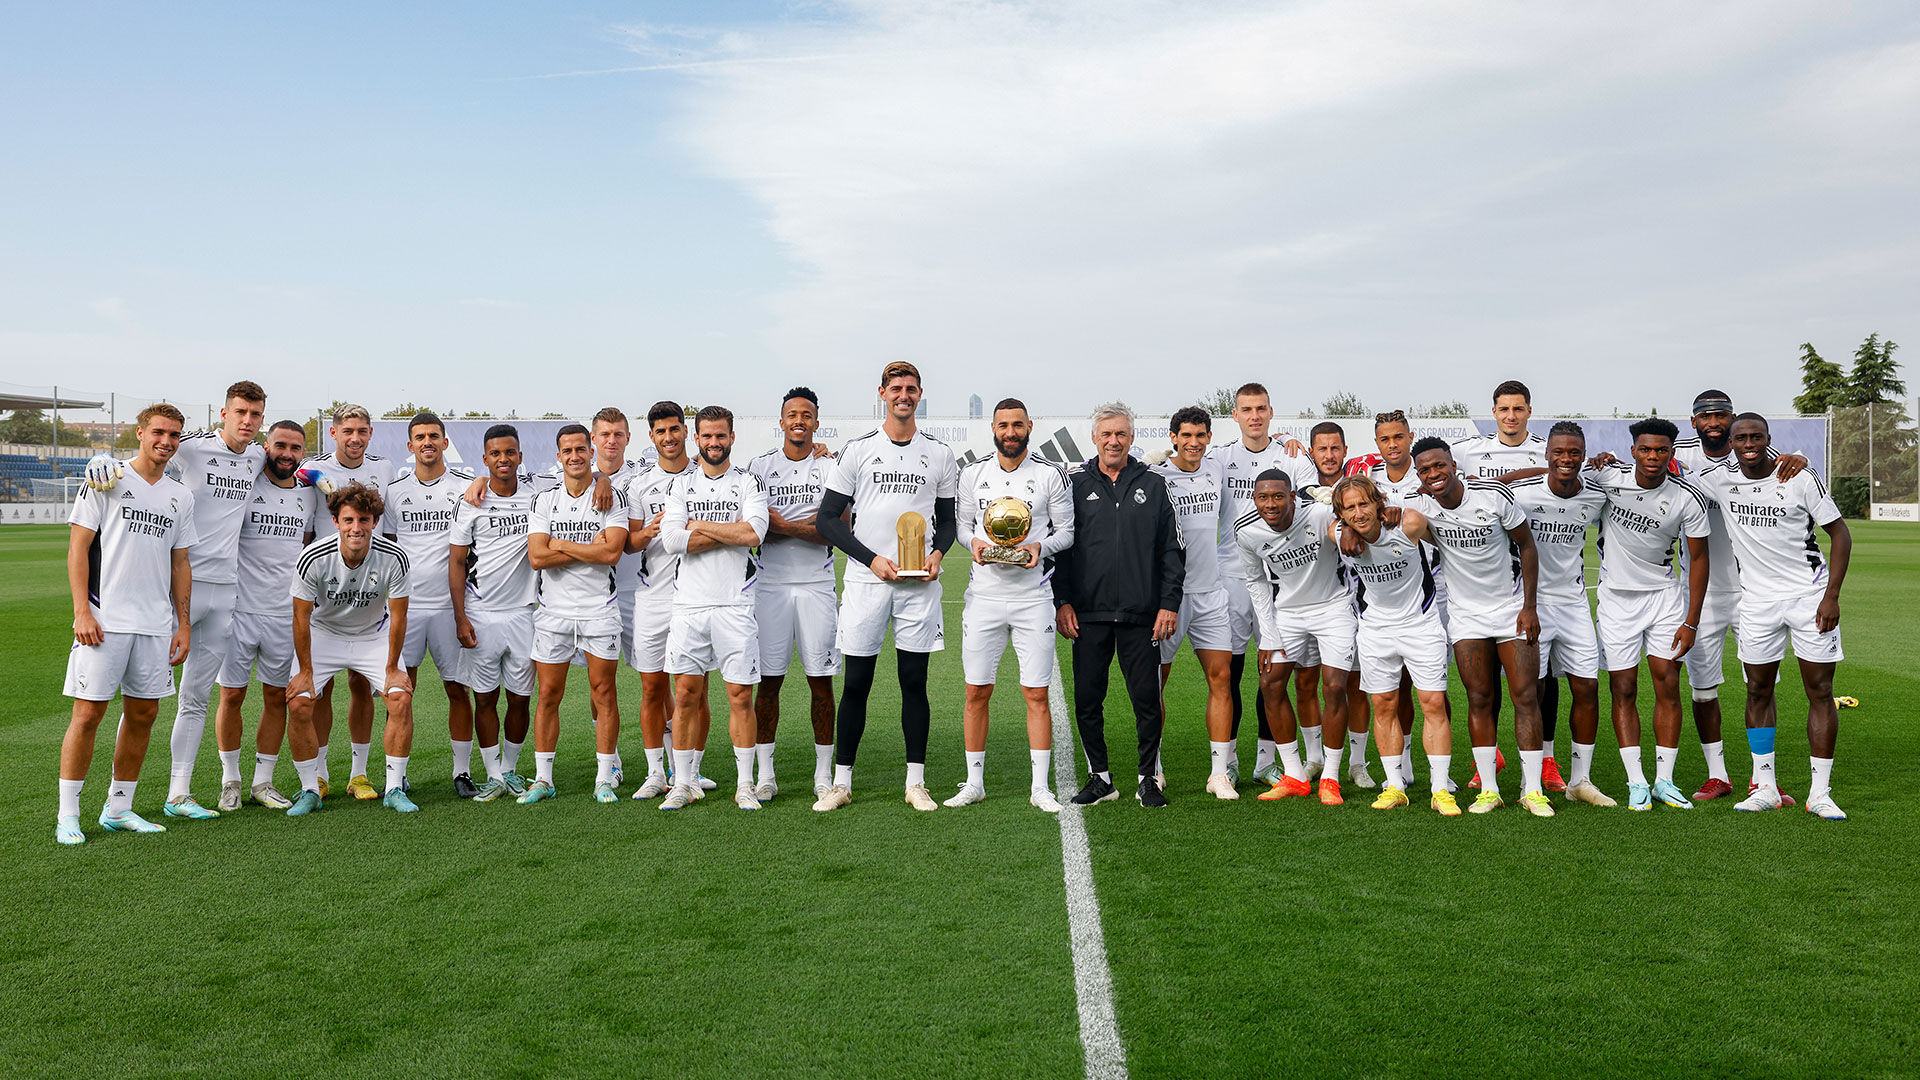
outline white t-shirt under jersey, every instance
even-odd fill
[[[1528,431],[1519,445],[1509,445],[1501,441],[1497,432],[1455,441],[1451,446],[1456,465],[1464,476],[1489,479],[1524,469],[1546,467],[1546,439]],[[1452,577],[1449,573],[1450,591]]]
[[[1440,554],[1439,563],[1445,567],[1449,601],[1455,608],[1476,612],[1492,612],[1509,603],[1521,589],[1519,554],[1507,530],[1526,524],[1526,516],[1516,504],[1512,492],[1497,482],[1470,477],[1463,480],[1464,492],[1459,506],[1448,508],[1423,489],[1405,504],[1426,516]]]
[[[1427,555],[1422,545],[1411,540],[1401,527],[1383,528],[1378,539],[1366,545],[1358,556],[1339,555],[1352,584],[1356,607],[1362,624],[1388,628],[1430,610],[1434,602],[1435,588]]]
[[[1675,584],[1678,580],[1673,567],[1673,554],[1676,543],[1684,547],[1683,537],[1706,538],[1710,531],[1707,513],[1708,495],[1693,482],[1670,474],[1655,488],[1640,488],[1632,465],[1616,462],[1594,474],[1607,491],[1608,505],[1599,541],[1601,555],[1600,584],[1618,591],[1657,591]]]
[[[433,481],[424,481],[411,469],[395,478],[386,493],[387,508],[383,519],[408,557],[413,589],[409,602],[409,612],[439,611],[451,607],[448,567],[450,533],[462,496],[474,478],[470,472],[449,466]]]
[[[196,431],[182,435],[178,449],[167,465],[167,474],[185,485],[195,498],[195,535],[189,558],[194,579],[210,583],[235,583],[238,579],[237,557],[240,524],[250,500],[255,478],[261,473],[267,456],[263,446],[250,442],[237,454],[228,447],[223,434],[217,431]]]
[[[291,615],[290,583],[295,565],[307,543],[306,534],[313,531],[315,517],[321,514],[319,493],[312,487],[296,486],[283,488],[273,483],[264,474],[257,478],[240,526],[236,610],[250,614],[287,617]]]
[[[675,607],[707,607],[752,606],[758,568],[749,547],[724,545],[688,554],[688,521],[698,520],[721,524],[747,522],[761,539],[765,537],[768,521],[766,492],[758,478],[737,466],[730,466],[718,476],[710,476],[697,464],[675,479],[669,487],[660,537],[680,558],[674,595]]]
[[[1179,523],[1186,552],[1184,591],[1191,594],[1204,593],[1223,588],[1225,583],[1221,568],[1220,543],[1225,490],[1224,469],[1220,461],[1210,457],[1204,459],[1193,472],[1182,471],[1171,458],[1151,468],[1164,479]]]
[[[1742,596],[1762,603],[1793,599],[1822,592],[1827,587],[1828,567],[1814,530],[1842,517],[1824,484],[1809,467],[1784,482],[1770,474],[1758,480],[1749,479],[1731,460],[1699,474],[1699,481],[1717,496],[1734,553],[1739,557]]]
[[[834,459],[809,455],[797,462],[786,455],[783,446],[759,455],[749,462],[746,470],[759,479],[766,491],[769,508],[791,522],[816,515]],[[765,584],[831,584],[834,580],[833,551],[830,545],[813,544],[790,536],[768,535],[759,548],[760,581]]]
[[[513,495],[503,496],[488,488],[481,508],[460,501],[447,539],[450,545],[468,546],[465,604],[471,608],[495,612],[521,611],[534,605],[537,598],[537,578],[527,558],[527,543],[533,500],[537,494],[534,484],[521,482]]]
[[[671,603],[680,557],[667,549],[660,535],[656,535],[641,551],[623,558],[623,568],[631,564],[635,584],[633,594],[639,603],[662,604]],[[698,467],[690,460],[681,472],[669,472],[656,465],[632,474],[627,481],[625,492],[630,518],[629,533],[641,530],[666,509],[668,490],[673,480]]]
[[[172,635],[176,618],[171,596],[172,551],[192,547],[195,542],[195,498],[183,483],[165,475],[152,485],[129,467],[117,486],[105,494],[83,486],[69,515],[69,523],[92,530],[96,536],[88,552],[88,590],[90,609],[104,632],[156,636]]]
[[[388,600],[408,597],[408,564],[404,553],[395,542],[376,534],[359,566],[347,567],[337,533],[312,544],[302,552],[290,588],[291,597],[314,603],[310,626],[344,637],[365,637],[385,628],[389,615]]]
[[[302,466],[317,469],[329,480],[341,488],[355,481],[372,488],[384,497],[395,476],[396,470],[393,461],[368,452],[357,466],[349,468],[342,464],[333,451],[308,459]],[[337,528],[326,510],[323,497],[321,511],[315,527],[316,536],[323,538],[337,533]],[[391,533],[389,519],[384,515],[376,527],[376,534]]]
[[[1710,570],[1708,588],[1712,591],[1738,591],[1741,587],[1739,565],[1728,537],[1728,530],[1723,521],[1721,507],[1711,486],[1702,484],[1709,498],[1708,515],[1711,532],[1709,539]],[[1689,478],[1695,479],[1710,468],[1736,461],[1730,449],[1725,456],[1719,458],[1709,457],[1697,436],[1676,440],[1673,445],[1673,459],[1680,464]],[[1683,568],[1691,564],[1689,555],[1683,559]]]
[[[1070,487],[1063,467],[1029,454],[1012,471],[1003,467],[998,455],[970,464],[960,475],[956,512],[959,538],[970,547],[974,539],[998,543],[985,532],[984,519],[987,506],[1004,496],[1024,500],[1031,509],[1032,525],[1024,543],[1039,543],[1041,559],[1035,568],[990,563],[971,567],[968,594],[1007,601],[1047,600],[1051,604],[1051,581],[1055,556],[1073,545],[1074,521]]]
[[[1407,499],[1419,491],[1421,487],[1417,473],[1410,462],[1404,475],[1397,481],[1389,479],[1386,464],[1382,462],[1369,467],[1368,476],[1382,492],[1390,505],[1405,506]]]
[[[571,496],[563,485],[538,493],[533,500],[528,532],[588,545],[606,529],[627,529],[630,518],[624,494],[615,490],[613,504],[605,512],[594,509],[595,485],[590,481],[580,496]],[[538,570],[538,602],[542,610],[567,619],[588,619],[616,611],[615,566],[573,561]]]
[[[1279,642],[1274,614],[1279,609],[1306,609],[1346,600],[1348,593],[1340,574],[1339,554],[1325,535],[1334,515],[1330,507],[1312,501],[1296,502],[1292,521],[1284,531],[1274,529],[1254,510],[1243,516],[1234,525],[1238,558],[1235,567],[1247,582],[1259,622],[1262,642]]]
[[[1569,497],[1562,497],[1551,490],[1548,476],[1542,474],[1515,482],[1510,488],[1518,505],[1525,513],[1535,541],[1538,571],[1536,598],[1539,607],[1586,603],[1584,550],[1588,528],[1599,523],[1605,512],[1607,492],[1591,472],[1583,472],[1577,492]]]
[[[898,561],[898,519],[910,510],[927,518],[928,544],[932,540],[936,499],[958,497],[958,469],[951,447],[919,431],[904,443],[896,443],[879,430],[854,440],[840,453],[826,483],[827,489],[851,496],[855,539],[877,554]],[[877,582],[870,568],[850,559],[845,573],[848,581]]]

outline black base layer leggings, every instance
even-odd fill
[[[901,691],[901,720],[907,763],[924,765],[929,740],[931,712],[927,691],[927,683],[930,654],[896,650],[898,680]],[[842,695],[838,706],[835,764],[850,767],[855,764],[858,748],[867,725],[867,709],[877,666],[877,656],[848,656],[844,656],[844,677]]]

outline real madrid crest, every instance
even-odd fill
[[[1144,504],[1146,498],[1144,490],[1136,488],[1133,492],[1133,501],[1137,504]]]

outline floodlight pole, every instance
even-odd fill
[[[53,388],[53,403],[52,407],[53,429],[52,441],[53,445],[53,457],[57,466],[60,455],[59,450],[59,409],[60,401],[59,390],[57,384]]]

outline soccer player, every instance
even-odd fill
[[[1366,474],[1391,506],[1399,506],[1418,492],[1420,485],[1410,451],[1413,440],[1409,420],[1402,409],[1376,413],[1374,428],[1377,460],[1370,465]],[[1398,745],[1403,747],[1400,774],[1410,785],[1413,775],[1411,738],[1414,716],[1414,687],[1409,677],[1403,677],[1400,693],[1396,695],[1397,719],[1402,736]],[[1434,606],[1445,627],[1445,579],[1437,561],[1437,552],[1429,546],[1427,552],[1435,593]],[[1355,713],[1365,700],[1363,696],[1350,697],[1349,729],[1354,731]],[[1450,725],[1450,700],[1444,703]],[[1444,779],[1449,791],[1454,787],[1450,779]]]
[[[256,752],[251,794],[256,803],[283,811],[292,804],[272,783],[288,720],[285,688],[293,662],[291,581],[293,569],[313,532],[320,505],[317,490],[294,481],[305,451],[304,428],[292,420],[281,420],[267,430],[265,470],[255,480],[240,529],[237,550],[238,579],[229,646],[218,677],[220,691],[214,729],[223,772],[220,811],[238,810],[243,800],[240,766],[243,707],[252,676],[256,671],[262,685],[263,708],[256,734]]]
[[[1536,693],[1539,627],[1536,608],[1537,562],[1532,532],[1511,491],[1500,483],[1475,477],[1465,480],[1446,440],[1430,437],[1414,443],[1413,457],[1423,488],[1407,505],[1420,511],[1450,573],[1451,611],[1448,632],[1469,703],[1469,728],[1477,772],[1485,787],[1469,809],[1480,815],[1504,806],[1497,782],[1497,702],[1503,672],[1515,712],[1515,734],[1523,762],[1522,807],[1540,818],[1555,814],[1541,787],[1543,755]]]
[[[488,489],[482,506],[460,501],[449,534],[449,589],[457,639],[462,647],[458,680],[475,694],[475,729],[488,778],[473,797],[480,802],[494,801],[504,795],[524,796],[528,786],[516,767],[530,726],[529,697],[533,690],[532,652],[537,580],[528,558],[528,534],[534,496],[551,482],[522,476],[518,430],[509,424],[493,424],[482,436]],[[508,701],[503,733],[498,703],[504,689]]]
[[[1273,415],[1269,392],[1261,383],[1248,382],[1235,391],[1233,416],[1241,438],[1209,449],[1209,456],[1218,460],[1227,482],[1223,520],[1229,523],[1253,511],[1253,478],[1269,467],[1287,471],[1297,487],[1311,484],[1312,465],[1298,440],[1277,438],[1269,434]],[[1242,686],[1247,650],[1255,629],[1254,609],[1245,584],[1238,572],[1224,574],[1229,603],[1231,655],[1228,686],[1232,717],[1231,732],[1235,750],[1230,760],[1230,776],[1238,781],[1237,737],[1243,712]],[[1255,776],[1272,785],[1280,774],[1265,694],[1256,687],[1254,708],[1257,725]],[[1223,529],[1220,558],[1230,567],[1237,566],[1238,555],[1231,529]],[[1309,760],[1318,763],[1323,755],[1315,732],[1308,733],[1306,741]],[[1285,704],[1285,685],[1278,689],[1280,703]]]
[[[631,430],[625,413],[617,407],[607,406],[595,413],[589,426],[594,455],[593,466],[595,473],[608,478],[615,489],[624,495],[631,480],[651,467],[645,460],[627,460],[626,453],[631,441]],[[640,558],[628,556],[624,551],[615,569],[617,604],[622,619],[621,646],[623,656],[631,654],[634,636],[632,600],[639,586]]]
[[[320,809],[317,736],[313,726],[313,692],[343,670],[357,670],[386,701],[387,715],[383,744],[386,768],[383,806],[405,814],[419,810],[405,791],[412,736],[412,685],[402,664],[409,580],[407,557],[397,543],[375,533],[386,509],[379,492],[353,481],[326,497],[336,534],[310,544],[301,555],[292,580],[295,667],[288,685],[290,741],[302,790],[286,813],[299,817]]]
[[[1524,469],[1545,467],[1545,439],[1528,431],[1528,424],[1532,416],[1531,395],[1528,386],[1516,380],[1508,380],[1495,387],[1492,397],[1492,411],[1496,429],[1492,434],[1475,436],[1455,441],[1450,448],[1461,471],[1468,477],[1491,479]]]
[[[559,709],[575,652],[585,653],[595,730],[597,766],[594,796],[601,803],[614,803],[619,717],[616,686],[621,626],[613,571],[625,547],[629,516],[623,495],[615,494],[614,506],[596,510],[593,452],[587,427],[568,423],[556,435],[557,457],[565,475],[562,484],[534,495],[527,532],[527,561],[538,574],[532,657],[537,671],[538,699],[534,720],[536,778],[518,801],[525,805],[556,797],[553,770],[559,734]]]
[[[449,539],[463,486],[474,478],[470,471],[449,466],[444,458],[449,444],[443,422],[432,412],[420,412],[408,421],[408,444],[414,464],[391,482],[386,493],[387,523],[401,549],[407,554],[413,582],[402,658],[411,681],[417,687],[420,662],[430,654],[447,696],[453,790],[459,798],[473,798],[478,790],[470,775],[474,742],[472,699],[459,680],[462,654],[454,618],[448,569]]]
[[[1315,645],[1310,640],[1297,660],[1293,681],[1300,702],[1298,720],[1309,755],[1306,763],[1310,776],[1320,772],[1324,763],[1312,756],[1323,742],[1322,678]],[[1322,489],[1329,497],[1333,485],[1359,467],[1357,461],[1349,459],[1343,426],[1333,421],[1323,421],[1310,429],[1308,456],[1313,466],[1314,478],[1303,488],[1293,476],[1295,494],[1305,493],[1309,487]],[[1377,787],[1367,770],[1366,753],[1369,725],[1365,699],[1359,694],[1341,693],[1342,700],[1348,703],[1347,717],[1334,723],[1336,732],[1345,728],[1349,778],[1359,788]]]
[[[758,637],[761,648],[760,677],[756,697],[758,778],[754,796],[764,803],[777,795],[773,753],[780,710],[780,692],[796,648],[809,691],[815,760],[813,788],[816,800],[832,785],[834,721],[833,679],[840,665],[835,643],[838,616],[833,549],[817,526],[817,516],[833,460],[818,453],[819,408],[817,395],[808,387],[796,387],[786,392],[781,408],[782,445],[755,458],[746,467],[764,486],[768,502],[768,527],[758,555],[760,569],[754,590]]]
[[[1737,650],[1746,675],[1748,739],[1754,763],[1753,789],[1735,809],[1762,812],[1784,804],[1774,767],[1776,717],[1775,682],[1790,640],[1809,704],[1808,731],[1812,779],[1805,809],[1829,820],[1846,820],[1830,789],[1838,717],[1832,691],[1834,671],[1842,657],[1839,598],[1850,558],[1851,534],[1823,484],[1810,470],[1780,480],[1771,450],[1770,429],[1765,417],[1749,412],[1734,417],[1730,436],[1736,459],[1702,472],[1701,481],[1716,494],[1741,570],[1742,594],[1738,610]],[[1817,524],[1830,538],[1831,564],[1822,558],[1814,530]]]
[[[1205,790],[1223,800],[1239,798],[1230,770],[1233,748],[1229,687],[1232,640],[1228,596],[1220,560],[1221,515],[1226,473],[1222,463],[1205,455],[1211,435],[1211,418],[1203,408],[1189,406],[1177,410],[1169,420],[1173,455],[1153,468],[1165,484],[1179,520],[1186,555],[1181,604],[1174,634],[1160,641],[1162,693],[1180,643],[1189,640],[1208,685],[1204,718],[1210,744],[1210,771]],[[1156,767],[1156,782],[1165,786],[1163,769]]]
[[[1010,640],[1018,662],[1021,694],[1025,698],[1031,769],[1030,804],[1052,814],[1061,810],[1049,781],[1052,759],[1052,719],[1048,697],[1056,663],[1054,636],[1055,611],[1050,583],[1056,556],[1074,543],[1073,507],[1064,468],[1028,454],[1032,423],[1023,401],[1009,397],[996,404],[991,421],[997,451],[995,457],[976,462],[961,472],[956,506],[959,531],[969,539],[974,563],[965,596],[962,620],[963,666],[966,683],[963,726],[967,779],[944,805],[956,807],[982,802],[990,701],[1000,663]],[[1019,500],[1031,510],[1031,526],[1019,549],[1027,555],[1026,563],[982,562],[982,553],[999,543],[985,530],[990,505],[1006,497]]]
[[[1603,658],[1608,671],[1614,721],[1629,782],[1629,809],[1650,811],[1654,797],[1674,808],[1690,809],[1692,804],[1673,782],[1680,722],[1678,691],[1679,659],[1693,646],[1710,571],[1706,493],[1693,482],[1670,473],[1676,426],[1664,418],[1652,417],[1631,424],[1633,464],[1611,463],[1597,474],[1608,493],[1608,509],[1602,524],[1598,619]],[[1644,653],[1655,691],[1656,780],[1649,787],[1642,765],[1637,694],[1639,661]],[[1671,565],[1675,541],[1682,540],[1695,569],[1683,589]]]
[[[939,577],[943,556],[956,537],[957,463],[949,446],[917,429],[914,415],[924,390],[919,373],[911,363],[895,362],[884,367],[878,392],[886,413],[881,428],[852,441],[835,462],[815,521],[820,533],[849,556],[836,641],[844,658],[845,676],[839,709],[834,784],[814,805],[815,811],[829,811],[850,804],[852,771],[867,720],[867,706],[882,641],[890,624],[893,629],[902,699],[901,720],[907,760],[905,801],[919,811],[938,809],[926,787],[924,773],[931,714],[925,686],[930,654],[945,648]],[[930,524],[924,577],[902,576],[894,559],[881,551],[897,552],[899,520],[907,513],[918,514]],[[852,508],[851,524],[841,519]]]
[[[670,484],[690,469],[684,409],[677,403],[662,400],[648,410],[649,437],[658,455],[654,466],[629,477],[624,491],[630,516],[625,549],[635,567],[635,590],[630,598],[631,613],[623,617],[623,627],[632,627],[632,639],[627,646],[627,661],[641,676],[640,724],[649,773],[632,796],[637,801],[666,795],[670,787],[665,741],[674,710],[672,681],[666,670],[666,644],[673,620],[673,602],[679,556],[668,550],[660,534]]]
[[[760,650],[755,619],[756,568],[750,549],[761,543],[768,527],[767,497],[758,478],[730,463],[734,439],[733,414],[723,406],[709,405],[696,412],[694,430],[700,458],[698,468],[684,473],[670,484],[659,534],[668,551],[680,556],[667,649],[667,669],[674,677],[678,723],[674,736],[675,784],[658,808],[677,811],[700,797],[698,753],[704,750],[711,718],[702,705],[707,700],[709,672],[721,672],[729,707],[729,730],[736,757],[736,805],[745,811],[761,809],[753,778],[758,730],[753,697],[759,677]]]
[[[1425,543],[1433,542],[1426,520],[1417,510],[1400,507],[1398,524],[1388,525],[1389,503],[1373,480],[1359,475],[1342,478],[1330,493],[1337,518],[1329,527],[1328,541],[1341,547],[1341,560],[1352,586],[1358,617],[1356,651],[1362,692],[1371,697],[1376,735],[1387,777],[1373,809],[1392,809],[1409,804],[1406,788],[1410,785],[1401,743],[1407,733],[1395,721],[1404,676],[1412,680],[1424,719],[1421,739],[1431,767],[1431,808],[1447,817],[1461,814],[1447,779],[1451,753],[1451,728],[1445,712],[1448,638],[1436,608],[1436,596]],[[1347,551],[1340,541],[1348,531],[1361,541],[1358,552]]]
[[[1326,715],[1335,736],[1326,746],[1326,764],[1318,783],[1318,797],[1324,805],[1343,803],[1338,779],[1351,674],[1355,669],[1356,619],[1335,548],[1326,538],[1334,516],[1330,507],[1315,500],[1298,500],[1287,472],[1276,468],[1258,474],[1254,489],[1255,509],[1235,522],[1238,569],[1247,581],[1259,624],[1261,646],[1258,657],[1263,689],[1269,684],[1284,685],[1298,658],[1310,654],[1318,660],[1326,693]],[[1309,773],[1283,717],[1278,750],[1284,761],[1283,779],[1258,797],[1265,800],[1304,795],[1313,790]]]
[[[190,656],[192,578],[189,552],[194,540],[195,496],[184,484],[166,474],[180,443],[185,417],[172,405],[158,404],[142,409],[137,418],[138,453],[123,466],[113,494],[82,487],[71,512],[67,570],[74,611],[73,636],[64,691],[75,703],[61,749],[56,841],[71,845],[86,841],[79,823],[79,799],[93,755],[96,731],[116,692],[122,695],[123,720],[116,738],[112,781],[99,824],[110,831],[163,832],[165,827],[134,814],[131,806],[160,699],[173,693],[172,666]]]
[[[1599,647],[1585,585],[1584,551],[1589,526],[1598,524],[1605,514],[1607,490],[1584,470],[1587,457],[1583,430],[1572,420],[1556,422],[1546,438],[1546,467],[1543,473],[1505,478],[1533,533],[1538,567],[1537,614],[1540,625],[1539,681],[1543,690],[1559,678],[1566,677],[1571,694],[1572,757],[1564,788],[1569,798],[1604,808],[1618,805],[1591,781],[1591,768],[1597,735]],[[1542,750],[1550,750],[1546,708],[1542,697]]]

